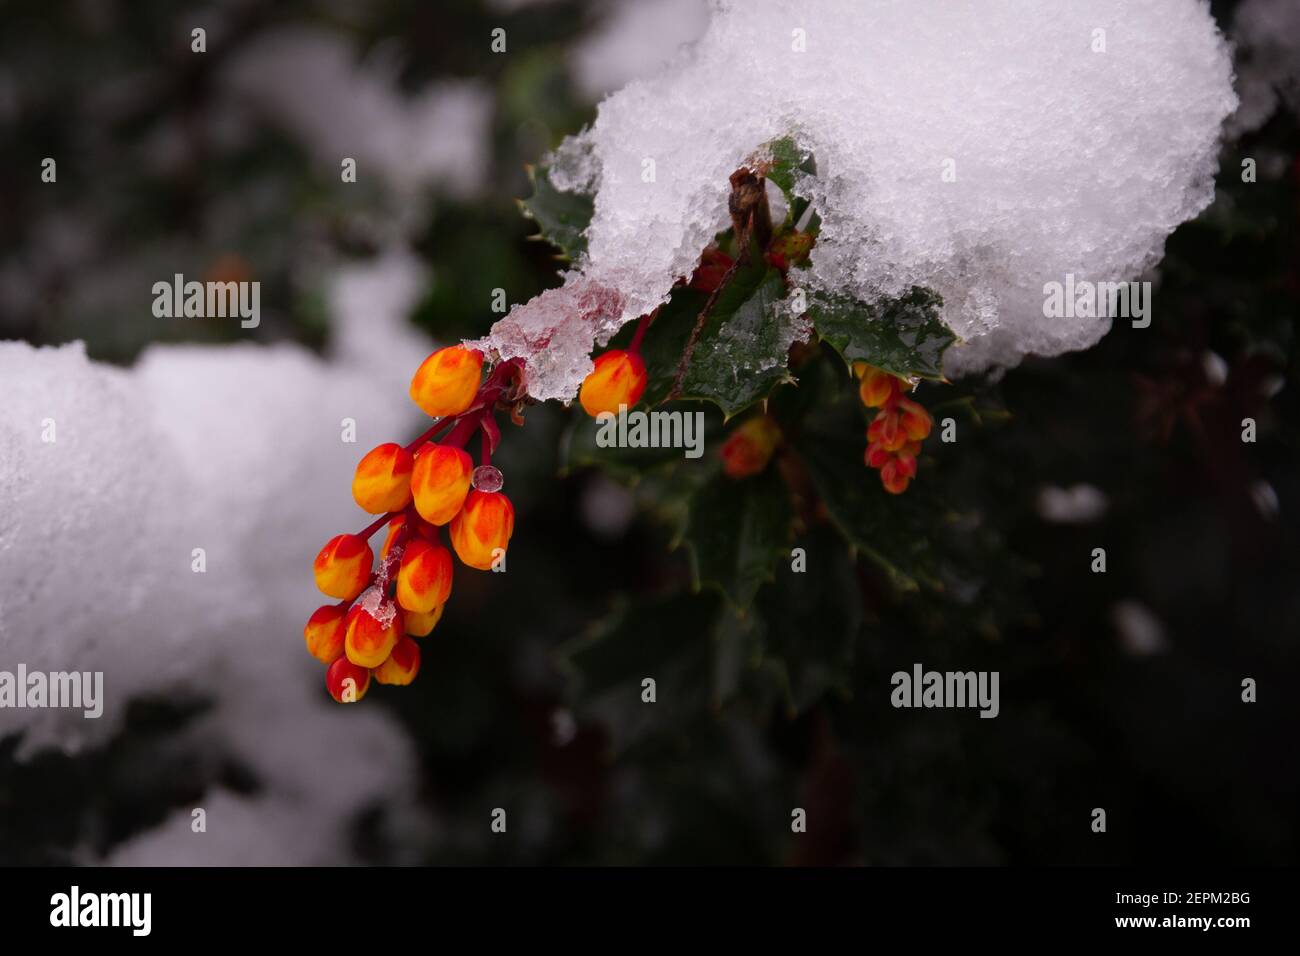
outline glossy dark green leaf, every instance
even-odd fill
[[[682,382],[680,398],[711,401],[729,418],[765,397],[778,384],[792,380],[788,370],[789,320],[777,304],[786,292],[781,273],[767,267],[759,255],[752,253],[717,297],[695,347]],[[669,394],[678,373],[681,358],[708,295],[682,286],[659,311],[645,338],[642,351],[647,368],[648,384],[642,400],[651,406],[663,401]]]
[[[956,341],[956,335],[938,318],[942,298],[931,290],[915,286],[902,297],[867,304],[850,297],[814,293],[809,300],[808,314],[820,336],[837,350],[847,363],[862,361],[898,376],[941,379],[943,352]]]
[[[731,311],[715,310],[699,339],[682,384],[682,397],[706,399],[717,404],[728,418],[767,396],[777,384],[792,381],[787,366],[790,336],[787,326],[792,319],[781,315],[777,303],[785,294],[784,280],[776,270],[769,270],[757,288]]]
[[[940,589],[933,543],[936,526],[945,514],[940,502],[934,501],[923,481],[917,480],[903,495],[891,495],[883,489],[877,472],[867,467],[864,460],[865,438],[860,414],[855,416],[847,406],[828,410],[799,437],[798,452],[835,527],[866,557],[884,571],[894,585],[902,591],[915,591],[924,586]]]
[[[564,258],[575,260],[586,248],[585,230],[590,223],[594,210],[594,197],[578,192],[568,192],[558,189],[551,180],[549,168],[541,165],[529,167],[529,175],[533,188],[532,196],[519,202],[522,213],[537,222],[540,228],[539,236],[559,248]]]
[[[679,361],[697,317],[708,299],[708,295],[683,286],[674,289],[668,302],[661,306],[643,341],[641,353],[647,369],[647,385],[642,401],[652,407],[664,401],[669,393],[678,369]],[[624,346],[626,342],[616,339],[610,344],[616,347]]]
[[[719,473],[695,493],[691,499],[685,540],[690,552],[696,587],[716,587],[738,608],[747,608],[764,582],[772,579],[777,561],[788,560],[792,533],[792,514],[788,490],[774,465],[764,472],[743,480],[733,480]]]

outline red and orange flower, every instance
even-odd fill
[[[743,479],[762,472],[767,466],[781,439],[781,431],[776,422],[767,415],[758,415],[749,419],[730,434],[721,449],[724,474],[733,479]]]
[[[883,487],[892,495],[905,492],[917,471],[917,457],[932,428],[932,418],[922,406],[904,394],[908,387],[903,379],[858,361],[853,370],[860,380],[859,393],[864,406],[881,409],[867,428],[867,448],[864,456],[867,466],[879,470]]]

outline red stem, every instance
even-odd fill
[[[413,452],[427,442],[431,440],[436,433],[455,419],[449,419],[445,417],[436,421],[433,426],[412,442],[405,446],[405,450],[409,452]]]
[[[658,307],[654,311],[642,317],[639,321],[632,340],[629,345],[628,351],[635,354],[639,352],[642,341],[646,332],[658,313]]]
[[[382,515],[365,528],[355,534],[360,537],[367,541],[373,534],[402,512],[396,511]]]
[[[487,408],[479,408],[461,417],[439,444],[450,447],[463,448],[475,431],[479,428]]]
[[[498,365],[481,388],[470,410],[459,417],[456,423],[439,444],[462,448],[482,423],[485,418],[493,413],[496,403],[511,384],[518,369],[522,367],[522,359],[512,359]]]

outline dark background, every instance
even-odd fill
[[[999,380],[922,392],[930,406],[965,395],[986,412],[956,447],[929,442],[922,478],[940,502],[981,516],[970,538],[992,547],[973,601],[961,604],[895,594],[868,564],[846,562],[834,577],[835,596],[802,604],[774,583],[763,600],[800,610],[777,620],[770,658],[737,664],[739,691],[719,695],[720,666],[698,654],[724,612],[712,592],[691,595],[689,558],[651,507],[612,525],[591,519],[593,500],[617,512],[633,499],[599,469],[565,467],[562,437],[572,413],[556,407],[532,409],[527,428],[508,435],[500,457],[518,513],[509,608],[466,581],[439,628],[451,635],[412,688],[376,688],[363,704],[390,709],[418,745],[421,806],[445,837],[420,858],[432,863],[870,863],[1294,863],[1298,855],[1297,626],[1300,622],[1295,318],[1300,297],[1300,133],[1295,113],[1284,107],[1224,147],[1216,205],[1170,238],[1149,330],[1118,327],[1089,352],[1025,363]],[[0,55],[14,97],[0,127],[0,260],[23,264],[56,200],[29,177],[45,154],[74,156],[59,178],[82,183],[77,201],[115,237],[114,255],[173,239],[210,263],[234,251],[276,307],[255,332],[228,324],[186,330],[204,341],[291,339],[324,349],[331,331],[315,294],[290,279],[315,242],[357,259],[374,253],[387,197],[334,189],[338,173],[272,124],[235,149],[195,142],[189,160],[162,177],[141,160],[144,132],[160,114],[194,118],[213,108],[222,61],[249,38],[291,22],[332,24],[352,38],[358,58],[382,47],[410,92],[446,76],[482,80],[493,95],[486,177],[470,195],[430,191],[406,238],[436,277],[410,320],[443,341],[483,333],[492,320],[483,290],[503,286],[516,303],[556,283],[556,261],[515,206],[529,188],[524,166],[595,115],[570,70],[573,46],[611,15],[607,5],[558,1],[509,11],[469,2],[228,4],[206,57],[190,55],[184,3],[5,3]],[[0,861],[27,864],[65,862],[77,846],[103,854],[215,787],[255,796],[262,782],[238,762],[189,761],[166,744],[206,703],[169,695],[135,701],[129,722],[106,744],[75,757],[49,752],[19,763],[16,736],[0,741]],[[93,322],[76,305],[77,270],[26,270],[27,295],[0,299],[0,336],[50,344],[84,337],[93,358],[128,364],[159,332],[139,305],[100,297]],[[933,669],[999,669],[1002,715],[982,721],[972,711],[896,711],[888,705],[889,675],[920,660]],[[1046,522],[1034,504],[1043,485],[1096,486],[1110,502],[1098,521],[1077,525]],[[277,204],[256,214],[233,208],[233,230],[218,240],[192,225],[252,181],[264,181]],[[377,804],[354,820],[352,844],[359,862],[404,860]],[[89,92],[125,74],[146,93],[112,115],[87,110]],[[1136,601],[1160,622],[1162,637],[1147,644],[1116,624],[1119,603]],[[643,659],[653,663],[665,702],[647,722],[636,699]],[[484,807],[514,806],[509,841],[488,833]],[[573,653],[575,639],[615,632],[599,652]],[[487,35],[505,26],[512,53],[492,56]],[[809,810],[809,833],[789,833],[793,806]],[[1108,573],[1089,574],[1090,550],[1107,548]],[[1258,182],[1240,182],[1241,158],[1258,159]],[[1240,420],[1258,419],[1258,443],[1242,444]],[[1258,680],[1258,703],[1240,702],[1242,678]],[[1107,809],[1107,833],[1090,832],[1091,808]],[[1236,5],[1213,4],[1226,30]],[[275,242],[289,227],[302,243]]]

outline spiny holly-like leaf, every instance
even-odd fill
[[[563,258],[576,259],[586,248],[585,232],[592,219],[594,208],[593,196],[577,192],[568,192],[558,189],[551,180],[549,167],[544,166],[529,166],[528,171],[534,194],[518,203],[522,212],[537,222],[540,228],[539,238],[544,238],[561,250]]]
[[[808,313],[819,335],[834,347],[848,363],[861,360],[900,377],[942,379],[942,355],[956,340],[956,335],[939,320],[940,295],[928,289],[915,287],[901,297],[868,304],[847,296],[814,293],[809,299]]]
[[[751,256],[717,297],[682,380],[681,398],[707,400],[717,405],[728,418],[765,397],[778,384],[792,380],[787,369],[790,319],[781,315],[777,302],[786,295],[781,273],[767,267],[758,256]],[[686,344],[708,297],[686,287],[675,290],[669,302],[662,307],[647,335],[643,349],[648,379],[644,400],[652,406],[669,395]]]
[[[728,418],[767,396],[777,384],[792,381],[787,366],[790,340],[789,325],[794,319],[781,313],[776,303],[785,296],[785,283],[779,272],[769,269],[758,287],[730,312],[715,309],[696,346],[682,384],[683,396],[710,400],[719,406]]]
[[[834,525],[860,552],[886,573],[894,585],[903,591],[918,591],[922,585],[941,590],[933,544],[935,530],[945,514],[942,504],[926,493],[923,479],[917,479],[904,495],[892,495],[884,490],[877,474],[866,466],[863,457],[865,445],[860,419],[848,413],[854,410],[844,407],[826,410],[798,439],[799,453]]]
[[[707,301],[708,295],[685,286],[674,289],[668,302],[661,306],[644,339],[641,352],[647,371],[647,384],[642,401],[649,406],[655,406],[664,401],[669,393],[676,375],[679,361],[697,317]],[[631,336],[633,323],[629,323],[611,343],[611,347],[625,347]]]
[[[685,541],[689,548],[696,587],[716,587],[739,609],[749,606],[763,583],[772,579],[776,562],[788,558],[792,533],[792,512],[788,492],[776,468],[771,466],[761,474],[737,482],[719,473],[695,493],[691,499]]]

